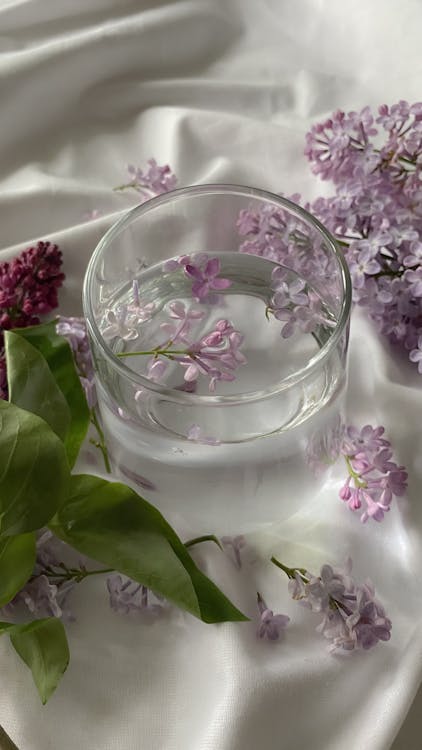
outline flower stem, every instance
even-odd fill
[[[290,568],[282,563],[273,556],[271,558],[271,562],[285,572],[289,579],[294,579],[296,572],[299,573],[303,581],[306,582],[308,581],[305,568]]]
[[[89,576],[104,574],[114,572],[113,568],[87,570],[84,568],[67,568],[64,563],[60,563],[59,566],[62,570],[55,570],[54,567],[47,566],[39,573],[29,580],[33,580],[44,574],[50,581],[56,581],[58,585],[64,582],[73,580],[78,583],[79,583]]]
[[[159,356],[163,356],[167,357],[171,359],[173,355],[186,355],[189,353],[185,350],[158,349],[151,350],[140,351],[130,352],[121,352],[116,355],[118,358],[122,358],[136,356],[141,356],[146,355],[158,357]]]
[[[94,408],[91,411],[91,423],[95,428],[97,432],[99,439],[98,441],[91,439],[90,442],[101,451],[107,473],[111,474],[111,468],[108,455],[107,447],[106,447],[104,434],[100,425]]]
[[[361,479],[361,475],[354,470],[351,461],[351,457],[345,454],[344,456],[348,470],[349,475],[353,478],[355,483],[355,487],[360,488],[367,488],[367,484],[366,481]]]
[[[222,551],[222,547],[218,539],[215,535],[209,534],[211,535],[205,535],[191,539],[184,543],[184,547],[188,548],[200,543],[208,541],[213,541]]]

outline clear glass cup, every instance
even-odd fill
[[[85,278],[83,300],[95,369],[99,409],[113,470],[164,513],[179,530],[194,533],[238,534],[266,522],[282,520],[316,495],[315,483],[323,482],[337,456],[342,435],[351,287],[347,265],[335,241],[317,220],[290,201],[262,190],[232,185],[205,185],[168,192],[132,209],[107,232],[92,255]],[[155,356],[133,355],[138,351],[151,351],[166,340],[168,324],[178,324],[171,312],[176,301],[199,311],[191,333],[195,341],[212,329],[218,320],[227,319],[245,336],[241,349],[248,362],[237,367],[235,380],[218,382],[213,393],[206,378],[200,377],[196,387],[184,379],[185,368],[167,358],[165,375],[153,382],[148,375]],[[192,300],[192,280],[181,265],[168,260],[188,255],[203,264],[202,254],[220,259],[220,276],[229,280],[231,285],[203,299]],[[125,340],[109,331],[134,303],[134,279],[145,314]],[[309,308],[317,312],[309,323]]]

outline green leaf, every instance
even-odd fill
[[[56,322],[52,321],[48,323],[22,329],[15,329],[14,333],[24,338],[30,343],[43,355],[56,382],[63,394],[70,408],[71,420],[65,441],[65,445],[70,466],[72,467],[76,460],[82,443],[86,435],[90,420],[90,412],[86,400],[75,366],[72,352],[65,338],[56,333]]]
[[[14,626],[10,631],[10,638],[13,646],[20,657],[30,669],[41,699],[42,703],[46,703],[56,688],[69,663],[69,650],[65,631],[62,622],[55,617],[37,620],[27,624]]]
[[[0,727],[0,750],[18,750],[17,746],[15,745],[9,736],[5,731],[1,725]]]
[[[10,403],[0,400],[0,534],[12,535],[36,530],[47,523],[67,497],[70,473],[65,451],[63,444],[46,422],[39,417]]]
[[[67,402],[56,382],[43,355],[30,343],[22,336],[10,331],[4,333],[9,396],[9,400],[16,405],[39,416],[46,421],[62,441],[66,438],[71,420],[71,413]]]
[[[35,534],[30,533],[10,537],[0,538],[0,607],[2,607],[13,599],[17,592],[21,590],[33,572],[36,555],[36,551]]]
[[[81,552],[141,583],[206,622],[237,621],[247,619],[197,567],[182,542],[158,510],[125,485],[111,482],[89,475],[71,476],[71,486],[68,500],[49,526],[57,536]]]
[[[14,628],[18,627],[13,623],[5,622],[1,621],[0,624],[0,635],[6,632],[11,632]]]

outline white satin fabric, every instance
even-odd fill
[[[176,611],[151,627],[111,612],[101,581],[84,582],[72,599],[77,621],[69,627],[71,666],[47,706],[42,708],[26,667],[18,659],[6,638],[0,640],[0,721],[21,750],[293,750],[416,750],[421,747],[417,704],[395,740],[420,683],[422,671],[422,543],[421,379],[407,362],[399,360],[359,314],[354,314],[351,338],[349,416],[356,424],[383,423],[410,475],[408,497],[396,503],[382,525],[360,523],[337,498],[340,474],[283,526],[252,534],[241,572],[211,544],[194,552],[203,567],[245,613],[255,616],[255,592],[259,589],[273,610],[290,614],[291,624],[280,644],[255,640],[256,622],[209,626]],[[336,108],[351,109],[402,99],[420,100],[422,6],[417,0],[336,2],[325,0],[0,0],[0,218],[2,258],[9,258],[35,239],[54,239],[63,248],[67,280],[60,296],[63,313],[79,314],[82,276],[89,256],[104,230],[137,199],[110,191],[124,181],[127,162],[143,165],[150,156],[172,165],[181,185],[215,181],[244,183],[290,194],[297,191],[311,198],[328,189],[313,177],[302,153],[306,129]],[[313,616],[289,599],[285,579],[268,561],[271,554],[316,570],[324,561],[338,562],[351,553],[359,580],[370,576],[393,622],[392,640],[368,653],[329,656]],[[97,221],[86,221],[83,214],[96,208],[104,213]]]

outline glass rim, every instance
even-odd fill
[[[330,232],[310,213],[290,200],[266,190],[243,185],[220,183],[210,183],[179,188],[153,197],[129,210],[112,225],[99,241],[92,254],[85,273],[82,296],[83,308],[89,334],[113,369],[140,389],[150,391],[179,403],[209,405],[237,403],[256,401],[275,395],[293,386],[321,367],[335,347],[348,324],[352,299],[352,287],[349,269],[342,250]],[[102,336],[94,316],[92,302],[92,289],[96,268],[104,250],[135,220],[157,207],[186,198],[219,194],[229,194],[258,199],[288,210],[299,218],[310,224],[322,235],[339,266],[343,293],[339,318],[329,339],[305,365],[282,379],[267,389],[227,395],[199,395],[178,390],[161,385],[131,370],[122,360],[115,355]]]

